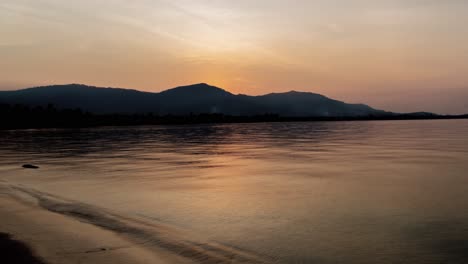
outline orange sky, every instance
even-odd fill
[[[350,102],[362,102],[378,108],[395,111],[430,111],[442,113],[468,113],[468,0],[380,0],[319,0],[315,1],[301,0],[236,0],[176,0],[99,0],[64,1],[60,0],[1,0],[0,8],[0,89],[13,89],[46,84],[81,83],[99,86],[123,87],[151,91],[158,91],[180,85],[203,82],[222,87],[234,93],[257,94],[294,90],[315,92]]]

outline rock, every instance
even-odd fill
[[[30,164],[25,164],[21,167],[28,169],[37,169],[40,167]]]

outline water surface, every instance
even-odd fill
[[[143,217],[151,221],[166,223],[183,230],[189,230],[209,240],[257,254],[275,263],[468,263],[468,120],[428,121],[317,122],[135,127],[115,127],[72,130],[21,130],[0,132],[0,179],[85,203],[113,210],[123,215]],[[40,165],[40,170],[27,170],[20,168],[25,162]]]

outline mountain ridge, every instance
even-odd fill
[[[310,116],[323,117],[350,117],[391,115],[393,113],[376,109],[364,104],[350,104],[330,98],[320,94],[308,92],[291,91],[282,93],[271,93],[263,95],[254,96],[238,94],[233,94],[221,88],[204,83],[181,86],[158,92],[149,92],[132,89],[90,86],[81,84],[71,84],[42,86],[10,91],[0,91],[0,103],[7,104],[22,104],[32,106],[43,106],[51,104],[59,108],[79,108],[93,113],[104,114],[116,113],[121,114],[144,113],[183,115],[210,113],[217,113],[236,116],[249,116],[267,114],[276,114],[281,116],[302,117]]]

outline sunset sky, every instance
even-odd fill
[[[201,0],[85,0],[75,1],[53,0],[0,0],[0,89],[4,90],[51,84],[80,83],[99,86],[122,87],[150,91],[158,91],[181,85],[204,82],[221,87],[231,92],[255,95],[293,90],[316,92],[348,102],[360,102],[390,111],[429,111],[441,113],[468,113],[468,0]]]

